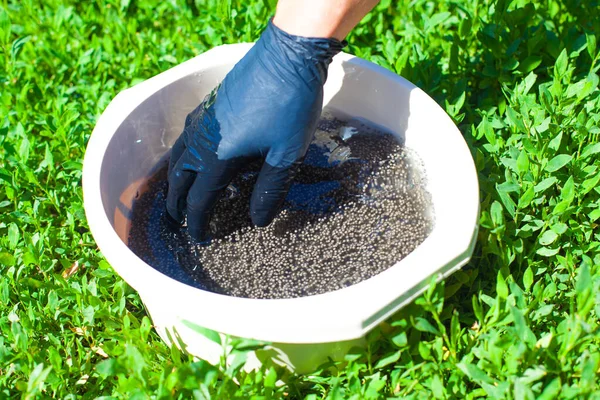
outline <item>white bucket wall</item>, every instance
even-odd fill
[[[435,226],[430,236],[403,260],[379,275],[351,287],[324,294],[294,299],[268,300],[235,298],[199,290],[187,284],[184,273],[167,276],[141,261],[126,245],[130,222],[131,204],[158,162],[165,157],[182,130],[185,117],[249,49],[251,44],[219,46],[117,95],[100,118],[89,141],[84,162],[83,181],[85,210],[92,233],[107,260],[124,280],[139,292],[161,337],[168,341],[167,330],[175,330],[189,352],[213,363],[217,363],[223,351],[218,345],[184,325],[185,320],[221,333],[271,342],[270,353],[299,373],[309,371],[329,357],[339,358],[353,345],[360,344],[368,331],[423,291],[432,275],[446,276],[466,263],[472,253],[476,237],[479,201],[477,176],[470,152],[462,136],[449,117],[429,96],[406,80],[374,64],[344,53],[334,57],[325,88],[325,104],[354,117],[362,117],[397,133],[423,159],[434,206]],[[246,367],[253,368],[261,363],[254,357]]]

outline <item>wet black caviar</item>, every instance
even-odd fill
[[[215,208],[211,222],[212,242],[207,246],[198,245],[187,235],[185,228],[174,230],[168,226],[164,218],[167,186],[166,167],[160,168],[149,182],[149,188],[134,204],[129,246],[142,260],[169,276],[202,289],[226,295],[251,298],[290,298],[319,294],[343,288],[365,280],[394,265],[423,242],[432,229],[433,221],[431,199],[425,189],[424,174],[416,156],[392,136],[355,121],[345,122],[324,114],[313,142],[290,190],[282,211],[271,225],[265,228],[253,228],[249,215],[249,198],[261,164],[260,160],[251,164],[233,181]]]

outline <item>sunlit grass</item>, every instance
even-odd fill
[[[471,263],[370,333],[367,348],[348,355],[346,365],[331,365],[311,376],[291,376],[272,366],[248,375],[233,365],[211,366],[165,346],[157,336],[137,294],[114,273],[99,252],[89,232],[82,207],[81,164],[87,140],[99,115],[117,92],[219,44],[255,40],[267,22],[273,1],[123,0],[83,2],[50,0],[0,1],[0,398],[220,398],[306,398],[373,399],[396,395],[405,398],[598,398],[600,362],[600,227],[600,92],[598,88],[600,15],[598,0],[550,0],[542,2],[492,0],[384,1],[350,35],[348,51],[402,74],[437,100],[455,120],[470,145],[480,177],[482,214],[478,245]]]

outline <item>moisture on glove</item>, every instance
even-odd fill
[[[173,223],[182,224],[186,211],[189,234],[198,241],[206,241],[211,212],[220,195],[243,164],[260,157],[264,163],[253,191],[250,204],[251,219],[256,226],[266,226],[272,221],[284,201],[296,169],[301,163],[314,134],[323,103],[323,86],[327,77],[327,69],[333,58],[346,44],[331,38],[310,38],[291,35],[283,31],[270,22],[258,41],[225,78],[220,86],[207,96],[201,104],[187,116],[183,132],[172,148],[168,177],[167,213]]]

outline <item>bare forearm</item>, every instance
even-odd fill
[[[279,0],[273,23],[282,30],[294,35],[312,37],[331,37],[342,40],[380,0]]]

